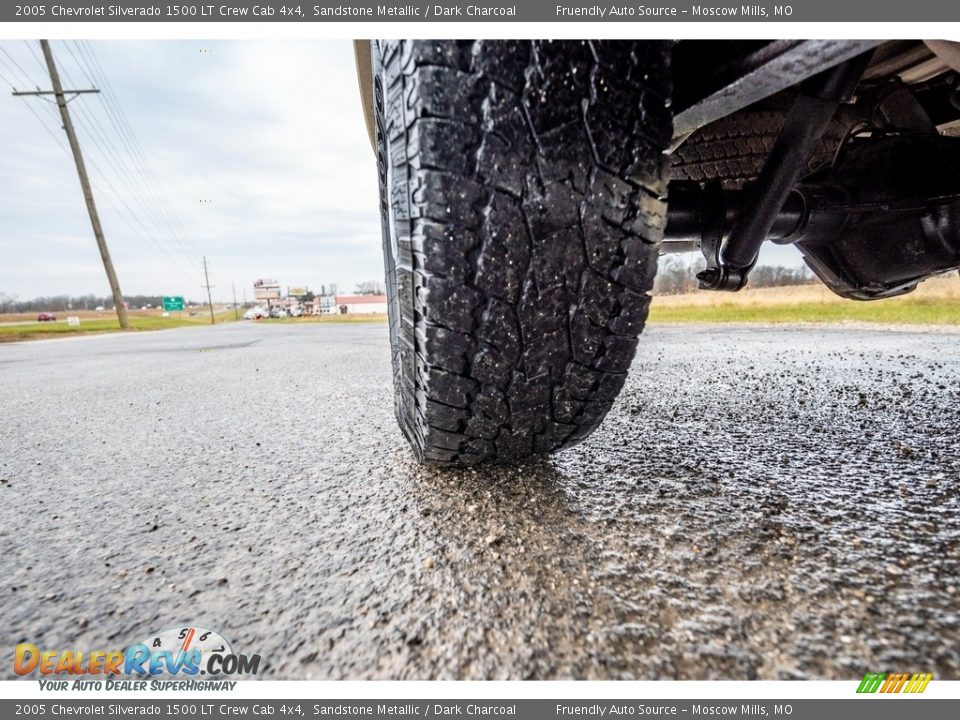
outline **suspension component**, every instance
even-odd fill
[[[793,187],[796,183],[814,147],[841,103],[850,97],[870,60],[872,49],[817,75],[802,84],[800,94],[795,101],[756,181],[751,185],[741,203],[742,207],[726,239],[709,230],[702,238],[701,249],[706,260],[706,267],[697,275],[701,289],[736,291],[743,288],[758,256],[760,247],[769,235]]]
[[[867,300],[890,297],[912,291],[922,279],[960,267],[960,139],[919,131],[884,134],[876,131],[847,140],[833,165],[787,190],[783,204],[771,217],[763,239],[797,246],[811,268],[832,291],[850,299]],[[719,185],[700,186],[686,181],[671,183],[664,252],[727,248],[730,237],[751,205],[749,191],[722,190]],[[749,260],[750,254],[733,257]]]

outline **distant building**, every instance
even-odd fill
[[[331,295],[316,295],[312,301],[305,301],[304,304],[305,311],[310,314],[316,315],[335,314],[339,312],[336,307],[335,296]]]
[[[336,312],[343,312],[342,308],[346,308],[346,314],[387,314],[387,299],[385,295],[335,295]]]

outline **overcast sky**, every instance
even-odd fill
[[[338,283],[341,291],[352,291],[357,282],[382,279],[375,161],[366,133],[349,41],[277,42],[89,42],[146,157],[146,169],[133,160],[132,141],[112,125],[107,96],[84,95],[71,103],[111,253],[125,294],[179,294],[200,298],[202,281],[201,255],[208,256],[215,298],[229,300],[232,282],[250,298],[255,278],[276,277],[284,287]],[[5,91],[0,98],[0,291],[25,299],[44,294],[109,293],[76,174],[54,106],[38,98],[12,97]],[[27,78],[47,88],[38,44],[2,40],[0,55],[0,82],[23,89]],[[85,72],[100,80],[84,44],[52,42],[64,85],[90,85]]]
[[[349,41],[270,42],[124,41],[82,43],[53,41],[64,85],[105,85],[92,58],[98,59],[113,94],[79,96],[71,105],[122,290],[127,294],[175,294],[202,298],[201,255],[209,259],[215,299],[229,300],[232,283],[250,299],[255,278],[277,278],[283,287],[338,284],[341,292],[351,292],[358,282],[382,279],[375,161],[366,133]],[[23,299],[52,294],[110,294],[55,105],[36,97],[13,97],[4,91],[0,101],[0,291]],[[49,87],[37,42],[0,41],[0,82],[23,89],[27,81]],[[760,262],[799,265],[799,253],[767,243]],[[118,102],[146,158],[141,167],[112,101]]]

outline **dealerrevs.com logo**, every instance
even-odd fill
[[[234,652],[231,643],[220,633],[200,626],[181,626],[160,631],[123,649],[82,651],[76,650],[42,649],[33,644],[23,643],[16,646],[14,656],[14,672],[19,676],[40,676],[43,689],[67,689],[71,678],[76,689],[101,689],[96,686],[102,681],[104,689],[146,689],[147,680],[151,681],[151,689],[217,689],[218,681],[253,677],[258,673],[261,660],[260,654],[247,655]],[[232,689],[234,682],[227,682],[227,689]]]

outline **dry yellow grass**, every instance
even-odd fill
[[[848,300],[838,297],[820,284],[775,288],[750,289],[735,293],[696,292],[684,295],[660,296],[654,298],[650,312],[650,323],[866,323],[892,325],[960,326],[960,282],[956,273],[923,282],[915,292],[900,297],[867,302]]]
[[[655,304],[660,307],[700,307],[726,305],[745,307],[808,304],[850,303],[855,302],[837,296],[818,281],[816,284],[771,288],[745,289],[737,293],[702,291],[679,295],[659,295],[655,297]],[[930,279],[920,284],[917,290],[902,298],[914,300],[954,300],[960,302],[960,280],[955,272],[951,274]],[[898,302],[896,300],[881,302]]]

